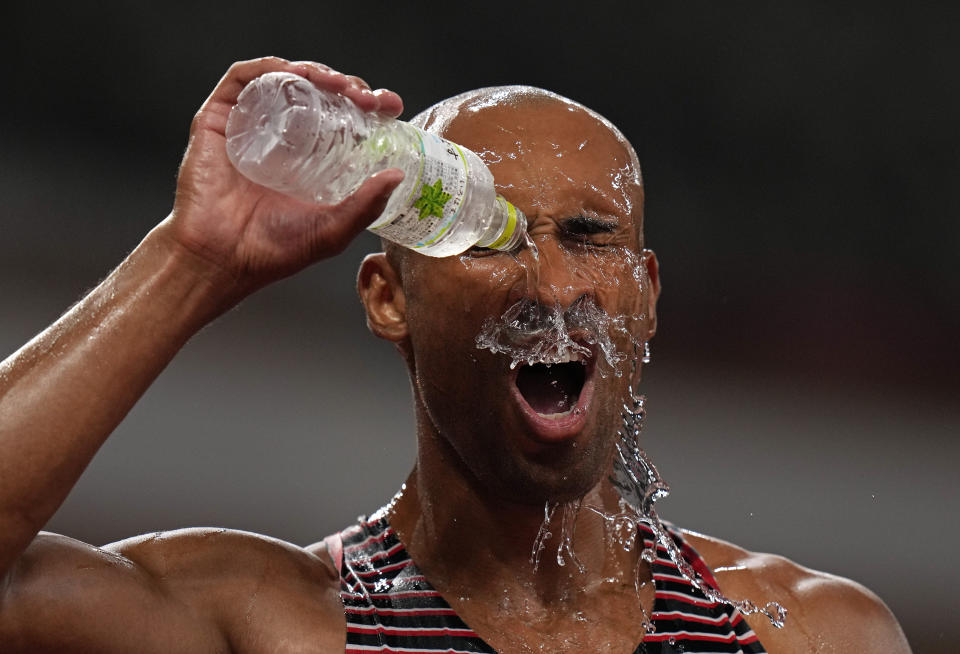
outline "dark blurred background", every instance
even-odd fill
[[[269,54],[321,61],[402,93],[410,115],[439,99],[476,86],[507,83],[537,84],[586,103],[619,125],[639,151],[647,185],[647,243],[659,253],[664,283],[659,332],[644,387],[650,403],[645,445],[674,489],[659,511],[679,524],[861,581],[881,595],[901,620],[916,653],[960,650],[957,459],[960,455],[958,213],[960,83],[956,76],[960,15],[955,2],[896,8],[811,2],[747,3],[418,4],[245,2],[20,4],[5,12],[0,193],[0,352],[11,353],[105,275],[169,209],[191,117],[231,61]],[[414,457],[409,387],[398,356],[367,334],[353,288],[355,266],[376,241],[365,234],[346,254],[252,297],[192,340],[107,444],[49,528],[95,543],[179,526],[220,525],[262,532],[305,545],[382,504],[402,482]]]

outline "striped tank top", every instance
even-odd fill
[[[378,513],[327,539],[328,548],[341,574],[341,596],[346,616],[347,629],[346,654],[378,652],[428,653],[432,652],[497,654],[455,612],[445,600],[422,575],[382,513]],[[732,606],[709,600],[702,592],[681,576],[664,548],[658,546],[656,559],[651,565],[655,586],[654,606],[650,617],[655,629],[634,649],[634,654],[725,653],[762,654],[766,651],[739,611]],[[707,582],[716,587],[716,582],[704,561],[682,538],[678,531],[668,526],[669,532],[686,559]],[[641,525],[641,532],[647,545],[653,543],[653,533]]]

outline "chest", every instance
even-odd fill
[[[651,566],[652,578],[637,591],[632,583],[566,584],[570,592],[545,594],[542,588],[530,589],[503,576],[477,575],[476,570],[459,585],[454,580],[458,577],[430,571],[431,584],[388,529],[380,533],[361,532],[354,543],[345,539],[342,596],[347,622],[347,652],[371,651],[520,653],[535,652],[594,652],[660,654],[679,652],[707,652],[740,651],[752,654],[764,651],[746,621],[729,606],[712,601],[678,572],[678,567],[659,554]],[[655,633],[647,633],[646,625],[652,621]]]
[[[560,601],[544,605],[522,595],[506,593],[496,601],[478,602],[474,600],[459,603],[456,610],[460,616],[484,642],[497,652],[503,654],[522,654],[548,652],[593,652],[605,654],[633,654],[645,635],[645,624],[653,606],[653,589],[649,584],[641,588],[639,596],[634,589],[606,589],[602,592],[576,592]]]

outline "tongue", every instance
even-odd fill
[[[535,412],[545,415],[563,413],[569,411],[577,401],[583,383],[584,373],[582,364],[578,363],[548,365],[540,364],[522,367],[518,372],[516,383],[521,394]]]

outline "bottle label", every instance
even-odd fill
[[[421,153],[418,176],[411,193],[403,204],[405,208],[389,223],[370,228],[377,234],[387,239],[415,249],[431,245],[441,238],[450,228],[457,218],[465,197],[469,170],[467,160],[459,146],[447,140],[415,128],[418,134]]]

